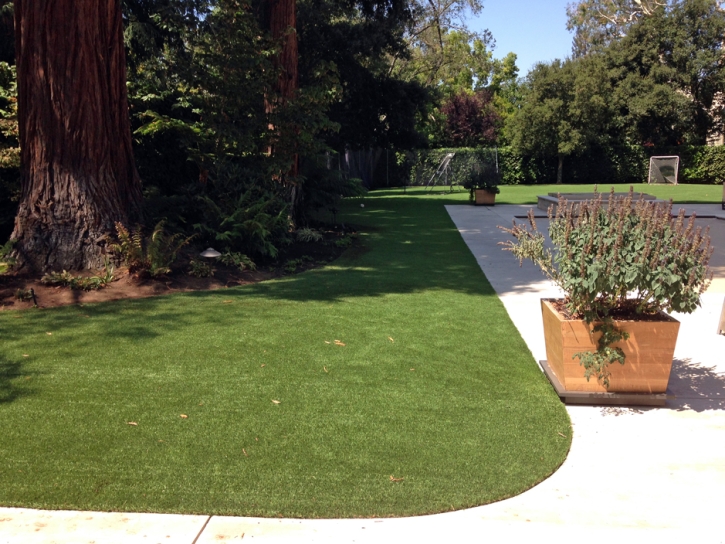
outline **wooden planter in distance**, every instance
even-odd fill
[[[488,191],[484,189],[475,189],[475,205],[495,205],[495,200],[496,194]]]
[[[573,354],[584,351],[596,351],[600,333],[591,333],[592,326],[581,320],[566,320],[547,299],[542,299],[541,303],[545,337],[548,366],[566,392],[632,393],[643,394],[664,394],[667,389],[680,322],[664,313],[659,314],[660,319],[645,321],[615,321],[615,327],[631,334],[628,340],[619,342],[613,345],[622,349],[625,355],[625,364],[614,363],[609,365],[610,385],[608,389],[598,382],[595,376],[591,376],[588,382],[584,376],[584,368]]]

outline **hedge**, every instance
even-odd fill
[[[569,184],[642,183],[647,181],[650,156],[675,155],[680,156],[679,183],[706,184],[722,184],[725,180],[725,146],[682,146],[657,148],[636,146],[594,147],[584,155],[567,157],[564,162],[564,182]],[[462,183],[466,172],[477,162],[491,160],[494,150],[479,148],[442,148],[429,150],[420,150],[396,154],[396,161],[387,182],[391,185],[426,185],[447,153],[455,153],[448,182]],[[496,152],[500,173],[500,183],[504,185],[529,184],[545,184],[556,183],[557,157],[527,157],[518,155],[509,147],[499,147]],[[382,186],[375,182],[372,188]]]

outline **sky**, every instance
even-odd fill
[[[488,28],[496,41],[494,57],[501,58],[512,51],[518,55],[519,76],[525,76],[535,63],[542,61],[548,62],[557,58],[562,59],[570,55],[572,35],[566,28],[566,6],[573,0],[483,0],[484,8],[478,16],[470,16],[467,23],[471,30],[482,30]]]

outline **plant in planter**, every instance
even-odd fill
[[[498,171],[492,168],[478,165],[470,169],[465,175],[463,185],[470,192],[470,200],[477,205],[495,205],[495,195],[501,193],[498,184]]]
[[[612,192],[605,203],[600,193],[594,200],[571,204],[561,198],[555,214],[549,210],[549,233],[554,249],[547,249],[544,235],[537,229],[533,214],[529,214],[530,227],[514,223],[511,229],[500,227],[516,239],[501,243],[521,261],[530,258],[565,294],[565,299],[553,301],[542,300],[548,362],[554,373],[568,391],[622,391],[648,393],[662,393],[666,390],[679,323],[664,312],[692,312],[700,305],[700,297],[711,281],[708,265],[712,249],[707,231],[695,226],[695,217],[685,220],[683,210],[674,220],[671,215],[672,206],[634,199],[631,188],[628,197],[616,197]],[[590,383],[590,376],[597,377],[596,383]]]

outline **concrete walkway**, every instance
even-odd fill
[[[690,316],[676,316],[682,321],[666,408],[646,409],[568,407],[574,434],[572,450],[560,470],[536,487],[516,497],[489,505],[458,512],[412,518],[349,520],[303,520],[80,512],[54,512],[0,507],[0,544],[95,543],[99,544],[154,543],[204,544],[253,540],[267,543],[298,542],[346,543],[351,542],[518,542],[524,539],[601,542],[618,539],[624,542],[725,542],[725,336],[714,334],[725,295],[725,221],[705,220],[719,246],[712,263],[718,278],[703,298],[703,307]],[[506,238],[496,225],[510,225],[515,215],[526,215],[526,206],[499,206],[493,207],[447,206],[450,214],[537,360],[545,357],[539,298],[557,294],[532,265],[525,263],[521,269],[496,243]],[[701,214],[722,214],[719,206],[692,206]]]

